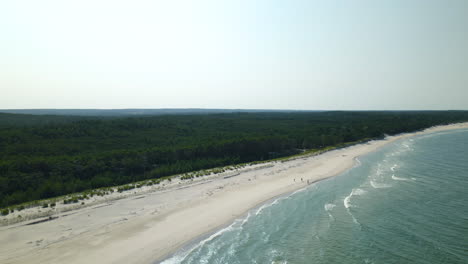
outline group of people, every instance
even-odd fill
[[[308,178],[307,180],[307,184],[310,184],[310,182]],[[301,180],[302,183],[304,181],[302,177]],[[296,182],[296,180],[294,177],[294,182]]]

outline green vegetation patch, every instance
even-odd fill
[[[26,207],[37,205],[42,206],[46,199],[83,192],[82,194],[65,198],[64,203],[78,203],[96,195],[101,196],[114,192],[112,186],[118,186],[117,191],[121,192],[135,188],[157,184],[168,176],[182,174],[181,179],[186,180],[222,172],[230,166],[236,169],[236,164],[255,163],[273,159],[278,160],[304,153],[313,153],[363,140],[381,138],[386,134],[390,135],[420,130],[431,126],[464,121],[468,121],[468,111],[344,112],[330,112],[260,113],[246,113],[105,118],[78,118],[0,114],[0,207],[4,208],[12,205],[30,202]],[[48,207],[54,207],[48,202]]]

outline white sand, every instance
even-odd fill
[[[133,195],[116,201],[108,197],[103,200],[98,200],[94,205],[84,208],[56,214],[57,219],[29,226],[24,222],[0,227],[0,263],[152,263],[165,257],[196,237],[213,231],[243,215],[250,209],[276,196],[302,188],[307,185],[307,180],[313,182],[336,175],[352,167],[356,157],[369,153],[390,142],[417,134],[460,128],[468,128],[468,123],[463,123],[431,128],[423,132],[405,134],[329,152],[320,155],[300,158],[284,162],[273,162],[250,166],[239,170],[206,177],[192,181],[180,181],[176,180],[161,190],[132,190]]]

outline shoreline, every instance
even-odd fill
[[[0,263],[158,263],[177,253],[180,249],[210,236],[231,225],[234,220],[245,217],[248,212],[284,195],[287,195],[308,186],[307,179],[312,183],[336,176],[352,168],[355,164],[355,158],[372,152],[396,140],[422,134],[427,134],[447,130],[468,128],[468,122],[432,127],[422,131],[402,134],[325,152],[318,155],[299,157],[282,162],[274,161],[249,166],[241,169],[189,181],[175,181],[162,190],[145,189],[123,198],[104,200],[92,206],[57,214],[57,218],[33,225],[22,223],[0,227]]]
[[[259,203],[255,206],[251,208],[246,211],[239,217],[234,218],[229,222],[224,223],[217,228],[200,235],[188,241],[183,245],[178,248],[174,251],[167,254],[167,255],[155,260],[151,263],[166,264],[173,264],[174,262],[165,263],[174,257],[179,253],[189,253],[200,243],[206,240],[210,240],[218,236],[216,234],[221,234],[225,230],[234,225],[236,221],[246,221],[250,216],[252,212],[256,212],[262,209],[264,206],[267,207],[274,203],[278,200],[291,196],[299,192],[304,191],[311,187],[316,183],[332,178],[339,175],[334,176],[315,181],[299,189],[280,194],[265,201]]]

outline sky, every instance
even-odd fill
[[[134,0],[130,1],[108,0],[10,0],[0,0],[0,109],[45,108],[201,108],[331,110],[425,110],[468,109],[468,0],[352,0],[346,1],[282,0],[211,0],[188,1],[178,0]]]

